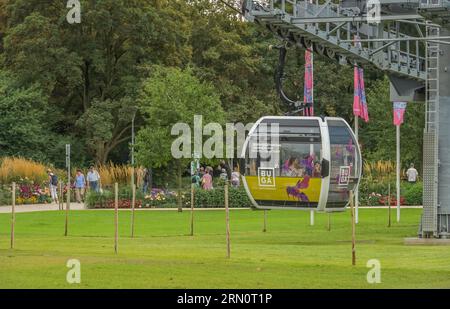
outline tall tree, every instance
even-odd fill
[[[46,137],[50,131],[46,127],[45,117],[46,99],[41,90],[36,86],[25,88],[20,87],[12,75],[5,72],[0,71],[0,108],[1,112],[0,123],[0,157],[5,156],[25,156],[40,160],[46,159],[43,153],[46,148]],[[35,149],[30,153],[29,149]]]
[[[188,43],[190,23],[182,14],[187,4],[183,1],[119,0],[81,1],[82,13],[82,20],[80,24],[69,24],[66,20],[67,9],[64,2],[43,2],[39,0],[10,0],[10,28],[5,39],[5,50],[4,65],[7,69],[16,72],[23,85],[39,83],[47,96],[50,104],[49,116],[56,121],[50,125],[54,131],[65,135],[75,133],[86,142],[87,150],[97,162],[105,162],[112,151],[130,136],[129,123],[131,117],[123,117],[124,103],[133,107],[138,87],[143,76],[140,67],[150,63],[157,63],[174,66],[185,66],[190,60],[191,52]],[[93,121],[95,117],[102,120],[102,130],[94,131]],[[102,107],[110,109],[102,112]]]
[[[188,149],[187,153],[190,157],[194,150],[193,141],[194,115],[202,115],[204,124],[211,122],[223,124],[225,116],[221,106],[219,96],[213,86],[205,82],[201,82],[195,77],[190,69],[183,70],[172,68],[155,68],[155,70],[151,77],[144,82],[139,97],[140,108],[145,118],[145,126],[139,131],[136,144],[137,158],[139,163],[149,167],[170,169],[176,172],[179,184],[179,188],[181,191],[181,175],[191,158],[175,158],[172,149],[172,144],[179,137],[170,135],[175,124],[183,124],[192,130],[189,134],[188,143],[180,145],[182,151]]]

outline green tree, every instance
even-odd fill
[[[0,110],[2,111],[0,119],[0,157],[5,156],[24,156],[39,160],[46,159],[44,152],[46,148],[46,140],[49,131],[46,127],[45,117],[46,99],[42,94],[42,91],[36,86],[25,88],[18,86],[17,81],[9,74],[0,71]],[[30,154],[29,149],[35,149]]]
[[[369,105],[370,123],[363,123],[360,132],[360,140],[362,147],[363,157],[367,160],[375,161],[380,160],[390,160],[395,161],[396,155],[396,129],[393,123],[393,109],[389,94],[389,82],[387,77],[383,79],[373,83],[371,87],[367,89],[367,94]],[[402,167],[407,167],[412,161],[419,168],[421,167],[422,157],[424,118],[424,103],[409,103],[404,116],[405,121],[401,126],[401,153]]]
[[[147,64],[159,63],[163,65],[184,66],[189,62],[192,53],[188,43],[190,33],[190,23],[183,13],[187,5],[185,1],[121,0],[81,1],[82,11],[82,23],[70,25],[66,20],[67,9],[64,2],[43,2],[39,0],[9,0],[9,28],[6,34],[4,47],[3,66],[16,73],[22,85],[40,84],[49,100],[48,118],[54,122],[49,125],[54,132],[69,135],[76,132],[80,140],[84,140],[88,151],[97,162],[105,162],[112,151],[130,137],[129,122],[132,117],[122,118],[125,105],[134,106],[138,87],[146,71],[139,69]],[[94,118],[101,119],[102,128],[98,132],[92,131]],[[101,106],[108,107],[109,111],[101,111]]]
[[[178,123],[187,124],[190,128],[194,128],[194,115],[203,115],[203,123],[216,122],[223,125],[225,117],[220,101],[219,95],[212,85],[205,82],[200,82],[193,74],[191,69],[182,69],[157,67],[150,78],[144,82],[138,100],[140,108],[145,120],[145,125],[138,133],[136,143],[137,159],[140,164],[149,167],[170,169],[176,171],[179,184],[179,191],[181,191],[181,179],[183,170],[191,159],[187,158],[174,159],[171,149],[172,144],[177,137],[171,135],[172,126]],[[181,194],[179,194],[179,203],[181,203]]]
[[[227,120],[231,122],[252,122],[265,115],[278,113],[278,100],[276,96],[273,79],[273,69],[276,64],[276,54],[272,57],[267,57],[269,43],[276,42],[273,37],[265,36],[261,32],[259,27],[251,23],[246,22],[234,11],[219,1],[199,1],[191,1],[192,6],[190,19],[193,21],[191,41],[193,53],[192,59],[195,73],[200,79],[212,82],[220,94],[223,108],[227,113]]]

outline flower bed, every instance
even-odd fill
[[[390,200],[390,205],[392,206],[396,206],[397,204],[397,200],[395,196],[391,194],[390,199],[388,195],[383,195],[378,193],[372,192],[369,196],[367,200],[367,205],[370,206],[378,206],[389,205],[389,198]],[[406,205],[406,201],[404,197],[402,196],[401,195],[400,201],[400,205],[402,206]]]
[[[140,191],[136,191],[136,208],[178,208],[178,196],[177,192],[158,189],[152,189],[150,193],[145,195]],[[213,190],[207,191],[200,189],[195,189],[195,202],[194,207],[199,208],[217,208],[224,207],[224,193],[223,188],[218,188]],[[86,199],[86,204],[88,208],[96,209],[103,208],[114,208],[114,194],[110,191],[103,191],[103,193],[89,192]],[[229,188],[229,206],[234,208],[245,207],[251,207],[251,203],[247,196],[244,189],[242,188]],[[122,188],[119,192],[119,208],[131,208],[131,196],[129,188]],[[190,207],[190,191],[182,191],[182,203],[183,207]]]
[[[388,183],[380,182],[369,182],[365,179],[363,179],[360,186],[360,202],[362,206],[383,206],[389,204],[388,197]],[[402,205],[415,206],[422,205],[423,184],[421,182],[413,183],[402,182],[400,190],[401,194],[400,204]],[[391,202],[390,200],[391,205],[397,205],[396,196],[396,190],[395,183],[391,183],[390,190]]]

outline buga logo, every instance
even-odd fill
[[[375,23],[380,23],[381,21],[381,4],[379,0],[368,0],[367,3],[367,19],[368,23],[374,24]]]
[[[259,186],[266,187],[275,187],[275,183],[274,168],[258,168],[258,180]]]

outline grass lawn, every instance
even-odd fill
[[[173,211],[139,211],[136,217],[136,239],[130,239],[130,211],[120,212],[120,234],[119,255],[114,254],[113,211],[73,211],[70,218],[69,237],[63,237],[64,225],[64,212],[20,213],[16,219],[16,250],[9,250],[10,215],[0,215],[0,288],[439,288],[450,288],[450,246],[403,246],[403,237],[416,237],[421,209],[402,209],[402,222],[387,229],[387,209],[360,209],[360,222],[357,226],[357,266],[351,267],[351,229],[349,212],[332,215],[332,232],[326,230],[327,214],[316,214],[316,226],[309,226],[309,213],[297,211],[268,211],[268,232],[262,233],[263,212],[246,210],[231,210],[231,259],[226,259],[225,224],[224,211],[196,211],[195,237],[188,236],[190,212],[186,211],[181,214]],[[70,285],[66,282],[67,260],[73,258],[79,259],[81,263],[81,285]],[[368,284],[366,278],[369,269],[365,266],[369,259],[378,259],[381,263],[381,284]]]

